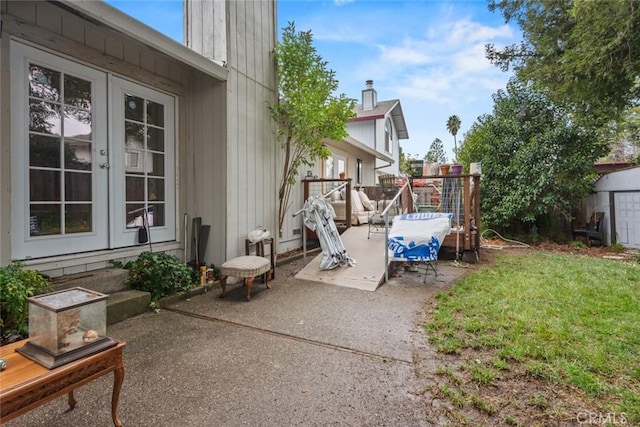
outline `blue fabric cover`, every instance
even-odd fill
[[[389,234],[388,247],[394,260],[421,261],[433,261],[437,260],[440,247],[446,235],[450,233],[451,229],[451,213],[435,213],[425,212],[400,215],[394,217],[392,227]]]

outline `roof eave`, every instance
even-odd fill
[[[342,141],[354,147],[359,150],[371,155],[378,159],[386,161],[391,163],[391,164],[395,163],[395,159],[389,156],[370,147],[358,140],[350,136],[348,136]]]
[[[88,0],[58,0],[67,7],[77,11],[137,41],[153,48],[169,56],[221,81],[227,81],[228,70],[219,64],[212,61],[183,45],[102,1]]]
[[[392,108],[390,114],[391,115],[398,134],[398,138],[404,140],[409,139],[408,129],[404,117],[400,101],[398,101]]]

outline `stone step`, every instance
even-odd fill
[[[135,290],[126,290],[124,291],[116,292],[109,295],[107,302],[107,325],[111,325],[146,312],[150,310],[151,294],[147,292]]]
[[[127,290],[125,283],[128,276],[128,270],[117,268],[108,268],[69,275],[55,279],[51,285],[53,291],[57,291],[76,287],[80,287],[105,294],[110,294]]]

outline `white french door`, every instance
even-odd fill
[[[174,98],[111,76],[106,73],[12,40],[11,47],[11,144],[12,259],[36,258],[84,252],[135,245],[141,215],[147,208],[151,235],[158,241],[175,239],[174,118]],[[141,208],[131,215],[126,213]]]
[[[106,74],[16,42],[11,42],[12,183],[12,257],[20,259],[102,249],[108,246],[107,213],[108,169],[99,166],[108,164],[107,129],[107,104],[99,101],[106,99]]]
[[[110,127],[112,131],[113,159],[111,170],[112,184],[111,200],[113,223],[111,234],[114,247],[124,247],[138,244],[138,228],[147,222],[150,227],[149,238],[154,242],[175,240],[175,204],[174,111],[174,98],[159,92],[116,77],[110,78],[112,113],[112,122]]]

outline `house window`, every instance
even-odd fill
[[[393,152],[393,132],[392,123],[390,119],[391,118],[387,118],[385,122],[385,151],[392,154]]]
[[[11,41],[11,60],[12,182],[16,183],[12,192],[12,256],[17,259],[44,257],[137,245],[137,228],[129,224],[136,221],[126,213],[141,206],[150,212],[151,235],[158,241],[175,240],[175,188],[168,183],[174,182],[174,98],[142,86],[40,50]]]
[[[358,184],[363,184],[362,177],[363,164],[361,159],[357,159],[356,162],[356,183]]]

